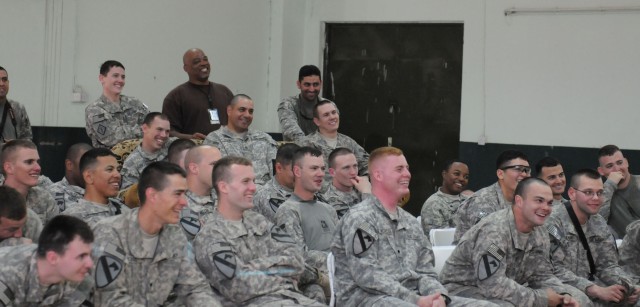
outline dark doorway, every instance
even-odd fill
[[[411,167],[412,178],[410,187],[411,195],[409,203],[403,208],[418,216],[422,205],[441,183],[440,169],[445,160],[458,157],[459,151],[463,34],[463,24],[385,24],[327,23],[326,28],[326,41],[323,96],[336,102],[341,112],[340,132],[353,138],[368,151],[390,144],[403,150]]]

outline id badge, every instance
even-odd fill
[[[217,109],[213,108],[214,109],[208,109],[210,117],[210,123],[213,124],[220,124],[219,116],[218,113]]]

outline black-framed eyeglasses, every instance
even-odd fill
[[[510,166],[506,166],[501,168],[501,170],[505,171],[509,169],[512,169],[516,171],[521,173],[530,174],[531,172],[531,167],[523,165],[512,165]]]
[[[581,192],[586,196],[590,198],[594,196],[595,195],[599,198],[603,196],[604,192],[603,190],[594,191],[592,190],[581,190],[574,188],[573,189],[580,192]]]

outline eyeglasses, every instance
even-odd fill
[[[591,190],[581,190],[574,188],[573,189],[580,192],[581,192],[586,196],[590,198],[594,196],[595,194],[598,198],[602,197],[602,196],[604,192],[603,190],[595,191],[595,192]]]
[[[501,170],[505,171],[509,169],[513,169],[518,172],[528,174],[532,173],[531,172],[531,167],[522,165],[512,165],[510,166],[506,166],[501,168]]]

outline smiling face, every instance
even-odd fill
[[[90,169],[84,170],[87,175],[87,179],[84,181],[88,184],[86,188],[92,188],[100,195],[104,197],[116,197],[119,191],[121,176],[118,170],[118,163],[115,157],[111,156],[102,156],[97,158],[95,166]]]
[[[256,186],[254,182],[255,176],[252,166],[248,165],[233,164],[230,167],[229,171],[231,175],[229,182],[221,181],[219,183],[222,193],[226,194],[228,203],[239,212],[241,212],[253,208],[253,197],[256,190]]]
[[[515,196],[515,206],[519,208],[514,209],[514,214],[518,214],[522,217],[520,219],[516,218],[518,230],[525,233],[532,231],[534,227],[543,225],[547,217],[551,212],[553,200],[553,195],[550,187],[542,183],[534,182],[528,186],[522,196],[518,195]]]
[[[239,133],[246,132],[251,124],[253,119],[254,107],[254,103],[249,99],[243,98],[239,98],[234,104],[227,107],[228,123],[228,128],[234,132]]]
[[[560,199],[565,190],[566,186],[566,178],[563,169],[561,165],[557,165],[552,167],[542,167],[538,176],[538,177],[546,182],[551,187],[554,197]]]
[[[170,175],[165,175],[165,187],[159,191],[151,187],[147,188],[147,201],[153,202],[149,204],[144,203],[144,206],[150,206],[157,221],[162,224],[177,224],[179,220],[181,211],[187,204],[185,193],[187,189],[187,184],[186,179],[179,174],[174,174]]]
[[[210,75],[210,63],[207,57],[202,50],[198,49],[192,49],[187,51],[183,57],[183,67],[184,71],[188,74],[190,82],[197,84],[208,84],[208,80]]]
[[[377,167],[376,167],[373,175],[375,180],[382,185],[382,190],[387,194],[391,195],[395,199],[399,200],[406,195],[409,194],[409,185],[411,177],[411,174],[409,170],[409,166],[404,155],[387,155],[376,162]]]
[[[21,188],[26,187],[30,188],[37,185],[41,171],[39,155],[37,150],[31,148],[21,147],[16,149],[16,150],[3,165],[5,171],[7,184],[20,190]],[[18,185],[14,187],[13,184]]]
[[[526,178],[530,177],[530,172],[531,170],[528,161],[520,158],[516,158],[506,163],[502,168],[497,170],[497,175],[501,185],[512,193],[514,192],[519,182]],[[517,166],[523,166],[521,167],[515,167]]]
[[[447,170],[442,172],[443,182],[442,188],[442,192],[448,194],[453,195],[457,195],[466,189],[468,184],[469,174],[469,170],[467,165],[463,163],[459,162],[454,162]]]
[[[581,176],[579,181],[577,187],[570,187],[568,193],[572,204],[575,204],[574,208],[577,207],[576,214],[585,218],[589,216],[597,214],[603,203],[604,199],[602,196],[597,196],[598,193],[602,193],[604,185],[601,179],[593,179],[586,176]],[[587,193],[592,194],[590,197]]]
[[[339,127],[339,123],[340,119],[339,114],[336,107],[333,103],[326,103],[321,105],[317,106],[317,111],[318,117],[314,117],[313,121],[317,125],[320,132],[323,133],[332,133],[337,131]]]
[[[304,77],[302,80],[297,81],[297,85],[301,92],[301,97],[308,101],[315,101],[318,97],[320,90],[322,86],[322,82],[320,76],[314,75]]]
[[[170,122],[158,116],[153,120],[150,125],[144,124],[142,125],[143,135],[142,145],[144,150],[151,153],[156,152],[162,148],[167,141],[169,137],[170,127]]]
[[[12,220],[8,218],[4,217],[0,217],[0,241],[12,237],[19,238],[23,236],[23,228],[27,220],[27,216],[26,216],[19,220]]]
[[[8,74],[5,70],[0,70],[0,101],[5,100],[8,93],[10,84]]]
[[[106,75],[99,74],[99,80],[102,85],[103,89],[103,94],[108,97],[120,95],[124,87],[125,83],[125,71],[122,67],[112,66],[109,70]]]
[[[62,255],[57,254],[53,251],[47,251],[47,260],[55,266],[60,279],[73,282],[81,282],[94,266],[91,256],[91,245],[82,241],[79,236],[76,236],[74,240],[69,243]]]
[[[626,186],[630,180],[630,177],[628,169],[629,167],[627,159],[623,155],[621,151],[616,151],[613,155],[609,156],[603,156],[599,158],[599,164],[598,171],[603,177],[608,177],[610,173],[615,172],[620,172],[624,178],[617,184],[620,186]]]

